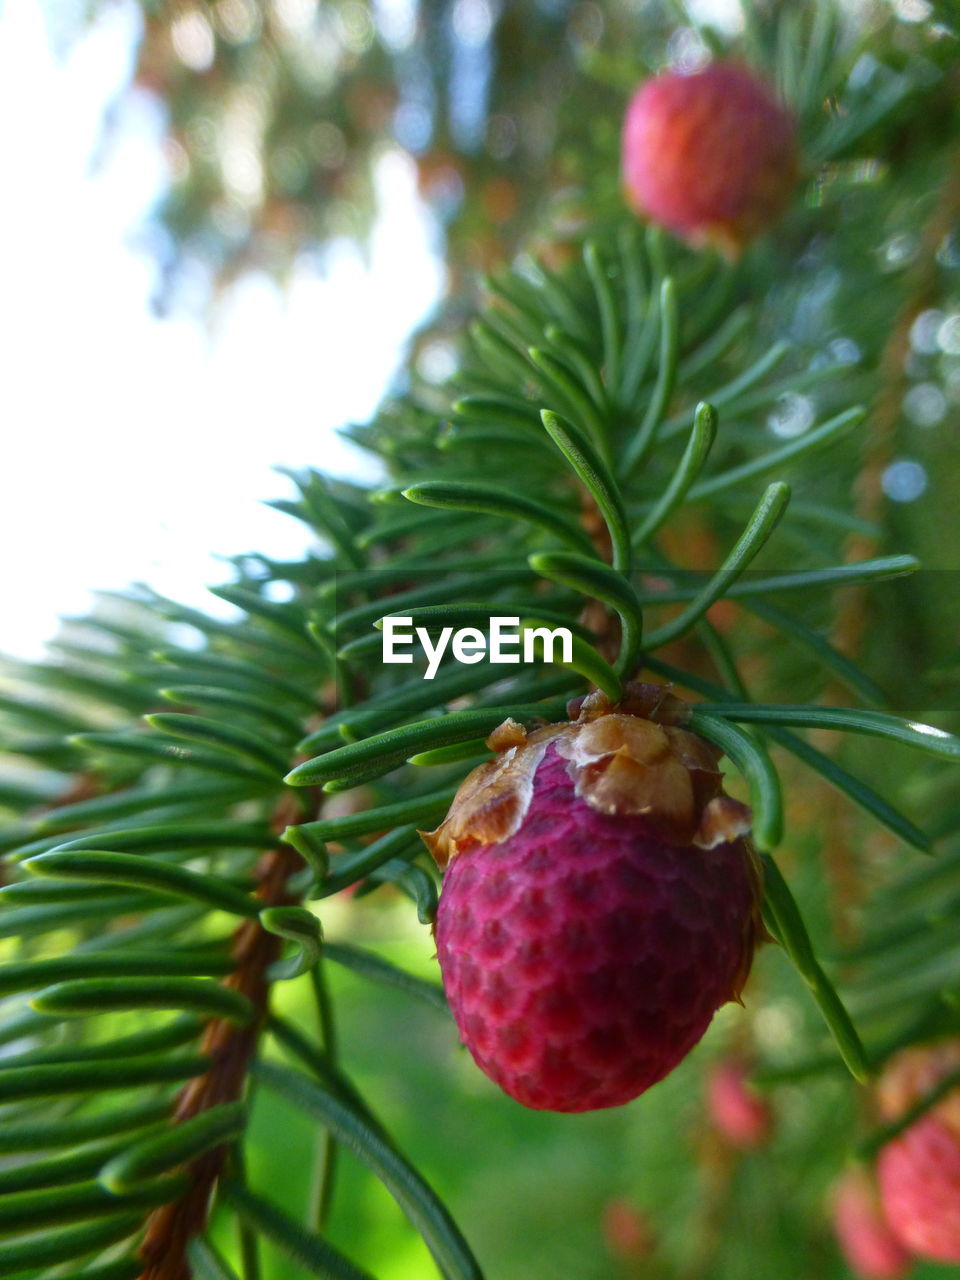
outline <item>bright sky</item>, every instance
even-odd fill
[[[358,474],[368,460],[333,434],[333,427],[370,417],[401,357],[403,342],[440,294],[441,268],[434,252],[436,233],[417,202],[412,164],[397,152],[384,156],[377,175],[381,206],[390,206],[375,228],[369,270],[351,245],[337,246],[322,278],[306,267],[282,298],[265,279],[249,279],[236,290],[214,336],[189,319],[157,320],[148,306],[155,276],[150,254],[132,239],[164,182],[159,107],[145,96],[128,101],[108,154],[93,171],[103,111],[127,80],[138,23],[133,3],[120,3],[62,59],[51,54],[37,0],[0,0],[0,166],[6,179],[0,210],[0,322],[4,331],[0,412],[4,433],[0,487],[0,545],[3,549],[4,599],[12,604],[0,619],[0,652],[35,657],[56,628],[57,616],[86,610],[91,588],[119,588],[139,578],[181,601],[217,608],[202,587],[230,577],[216,557],[257,550],[278,558],[297,556],[308,543],[303,526],[263,505],[262,499],[291,495],[291,485],[271,467],[312,465],[341,474]]]

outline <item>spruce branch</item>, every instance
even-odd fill
[[[279,934],[266,930],[258,919],[243,920],[233,936],[230,952],[235,968],[224,980],[224,987],[249,1001],[255,1016],[243,1027],[222,1018],[208,1022],[200,1041],[200,1052],[209,1057],[212,1065],[208,1071],[185,1086],[175,1103],[172,1118],[173,1126],[186,1126],[241,1101],[246,1090],[250,1064],[256,1052],[268,1006],[270,968],[278,962],[282,944]],[[189,1280],[191,1273],[187,1248],[193,1238],[199,1236],[205,1227],[210,1200],[227,1158],[227,1147],[222,1143],[204,1151],[187,1166],[188,1186],[180,1198],[160,1207],[149,1217],[139,1253],[143,1263],[140,1280]],[[253,895],[258,909],[276,909],[293,905],[298,901],[288,888],[288,881],[301,867],[300,859],[289,845],[280,844],[264,853],[256,872],[256,885]],[[296,814],[296,805],[284,797],[274,816],[273,824],[278,834]]]
[[[239,555],[218,595],[241,615],[223,622],[140,587],[118,603],[137,615],[95,615],[50,664],[20,665],[0,713],[21,758],[56,774],[63,799],[40,812],[30,785],[0,789],[16,820],[0,839],[7,883],[0,891],[0,935],[16,939],[1,974],[0,1097],[12,1109],[0,1135],[0,1151],[28,1157],[0,1171],[0,1223],[25,1225],[26,1239],[0,1245],[0,1269],[44,1279],[63,1263],[88,1280],[258,1279],[257,1240],[267,1239],[315,1275],[367,1276],[326,1238],[337,1150],[346,1146],[390,1190],[447,1277],[479,1277],[479,1267],[447,1208],[399,1150],[354,1082],[337,1021],[355,1012],[326,981],[327,963],[436,1012],[447,1009],[441,988],[349,937],[326,941],[317,922],[332,895],[353,887],[356,899],[397,889],[426,926],[435,916],[439,885],[416,832],[442,819],[469,766],[490,756],[486,735],[510,718],[531,726],[564,718],[567,704],[599,686],[615,704],[643,670],[691,694],[687,725],[719,747],[748,787],[766,867],[767,917],[840,1050],[822,1054],[814,1032],[795,1061],[764,1063],[765,1078],[817,1080],[844,1066],[862,1080],[902,1045],[957,1031],[954,908],[960,897],[960,863],[951,849],[934,868],[901,876],[893,902],[878,895],[858,944],[837,955],[826,948],[808,860],[772,861],[782,835],[802,846],[788,801],[806,792],[780,764],[785,752],[874,822],[922,852],[932,839],[901,807],[910,790],[853,775],[802,735],[827,730],[953,763],[960,745],[945,729],[891,716],[877,683],[858,663],[828,604],[834,586],[852,586],[857,599],[917,567],[911,556],[877,556],[876,503],[849,514],[839,493],[857,434],[889,435],[909,323],[930,296],[933,248],[956,213],[955,172],[927,232],[917,279],[885,359],[897,374],[866,420],[855,402],[871,398],[877,370],[812,362],[774,284],[795,287],[801,258],[842,241],[842,221],[813,201],[786,226],[782,243],[728,266],[639,227],[598,197],[587,232],[549,264],[527,260],[495,273],[449,388],[413,386],[352,437],[377,456],[387,476],[376,492],[305,470],[288,473],[297,495],[274,503],[314,532],[321,546],[293,563]],[[817,156],[845,160],[871,135],[886,163],[895,155],[896,111],[924,90],[920,80],[885,65],[874,102],[843,83],[861,48],[846,47],[834,13],[750,9],[748,34],[801,112]],[[571,628],[570,669],[441,666],[435,681],[379,668],[379,622],[408,614],[425,628],[488,627],[493,616]],[[308,1223],[244,1178],[245,1110],[253,1087],[283,1097],[324,1130]],[[783,395],[814,397],[820,424],[784,443],[757,428]],[[308,987],[318,1026],[312,1038],[271,1009],[270,985],[281,980]],[[207,1236],[214,1203],[244,1222],[238,1256],[225,1258]],[[719,1167],[716,1206],[736,1207],[739,1191],[730,1167]],[[344,809],[319,811],[317,786],[346,796]],[[192,627],[200,647],[178,646],[169,623]],[[830,705],[836,680],[864,706]],[[724,632],[722,610],[736,606],[736,629]],[[274,583],[293,588],[289,601],[273,598]]]

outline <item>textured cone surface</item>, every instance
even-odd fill
[[[671,844],[654,832],[645,816],[602,813],[577,796],[564,758],[551,743],[536,770],[532,796],[521,827],[502,842],[479,846],[450,860],[437,915],[437,949],[447,995],[462,1039],[481,1068],[512,1097],[530,1108],[577,1112],[625,1104],[665,1076],[702,1037],[716,1008],[737,994],[752,953],[756,888],[746,844],[741,838],[707,850]]]
[[[736,64],[717,63],[691,76],[668,72],[649,81],[635,94],[628,108],[623,132],[623,179],[628,198],[638,211],[694,243],[712,242],[732,254],[781,215],[797,182],[798,168],[792,116],[775,98],[772,89],[748,69]]]

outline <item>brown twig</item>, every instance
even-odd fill
[[[245,920],[233,934],[232,956],[237,966],[223,984],[249,999],[257,1012],[249,1025],[241,1027],[220,1018],[209,1021],[199,1047],[213,1061],[208,1073],[188,1083],[180,1093],[171,1123],[177,1125],[219,1105],[239,1100],[243,1096],[249,1064],[255,1050],[268,1005],[269,986],[267,970],[280,954],[282,940],[263,929],[258,920]],[[186,1253],[188,1242],[204,1228],[211,1197],[227,1156],[227,1147],[219,1147],[201,1156],[188,1168],[189,1186],[177,1200],[154,1211],[148,1219],[140,1254],[145,1264],[139,1280],[189,1280],[191,1273]],[[290,846],[280,845],[264,854],[258,866],[255,896],[264,907],[288,905],[297,900],[287,889],[288,878],[303,866],[299,856]],[[284,797],[273,818],[276,832],[300,817],[296,797]]]

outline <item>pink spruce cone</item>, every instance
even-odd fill
[[[877,1191],[870,1176],[863,1169],[851,1168],[844,1175],[836,1188],[834,1200],[834,1225],[841,1251],[852,1271],[862,1280],[899,1280],[909,1272],[912,1261],[911,1256],[891,1230],[883,1215]]]
[[[677,725],[689,710],[659,686],[634,686],[615,708],[599,693],[585,700],[577,720],[529,733],[510,720],[489,739],[499,756],[467,776],[442,827],[424,838],[439,863],[447,867],[436,922],[437,950],[447,996],[463,1041],[483,1071],[515,1099],[530,1108],[577,1112],[625,1104],[661,1079],[699,1042],[719,1005],[739,998],[761,929],[759,865],[747,839],[750,811],[722,794],[717,749]],[[661,723],[630,713],[654,708]]]
[[[795,187],[799,171],[793,117],[777,100],[771,88],[752,71],[736,63],[715,63],[694,74],[664,73],[646,82],[631,99],[625,119],[622,144],[623,179],[628,200],[641,213],[696,245],[712,243],[730,256],[736,256],[747,242],[774,222],[784,210]]]
[[[880,1151],[876,1165],[883,1207],[890,1226],[904,1245],[920,1256],[945,1262],[960,1262],[960,1085]],[[906,1112],[948,1074],[960,1069],[960,1041],[953,1040],[907,1049],[895,1057],[886,1068],[877,1088],[881,1112],[887,1120],[894,1120]]]
[[[648,1217],[628,1200],[618,1197],[609,1200],[603,1208],[602,1219],[602,1233],[609,1252],[614,1257],[628,1263],[640,1262],[649,1258],[656,1246],[656,1238]]]
[[[714,1128],[733,1146],[746,1149],[762,1146],[770,1136],[773,1126],[773,1114],[768,1101],[749,1088],[747,1066],[738,1059],[729,1058],[715,1064],[707,1075],[707,1109]]]

